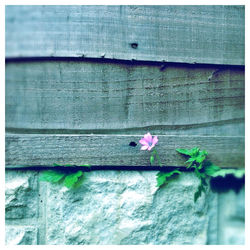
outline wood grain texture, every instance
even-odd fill
[[[33,57],[42,56],[70,57],[115,58],[119,59],[195,63],[220,64],[244,65],[244,6],[170,6],[86,6],[6,6],[6,57]]]
[[[29,166],[51,166],[53,163],[79,165],[87,163],[96,166],[145,166],[149,165],[149,152],[141,151],[139,144],[135,147],[128,146],[132,140],[137,143],[142,136],[122,135],[30,135],[6,134],[6,167],[12,167],[16,165]],[[210,159],[213,163],[223,167],[244,167],[244,137],[233,137],[201,136],[165,136],[158,136],[159,141],[157,146],[157,150],[161,159],[163,165],[168,166],[184,166],[185,158],[176,152],[176,148],[190,148],[197,146],[208,151]]]
[[[83,61],[84,62],[71,61],[67,62],[59,61],[50,62],[46,61],[33,61],[35,62],[12,63],[6,63],[6,131],[25,133],[84,133],[143,134],[146,130],[159,134],[189,134],[212,135],[244,135],[244,69],[240,67],[192,66],[169,64],[165,70],[161,70],[159,65],[102,63]]]

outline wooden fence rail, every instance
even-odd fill
[[[197,146],[208,151],[210,159],[216,164],[222,167],[244,167],[244,121],[245,117],[244,46],[244,6],[6,6],[6,167],[51,165],[55,163],[80,165],[86,163],[97,166],[145,166],[149,164],[147,152],[139,151],[139,145],[132,147],[128,145],[132,141],[137,142],[147,131],[159,136],[158,151],[165,166],[183,166],[184,159],[174,150],[179,147],[186,148]]]
[[[31,57],[38,56],[110,58],[132,60],[165,61],[172,62],[244,65],[244,6],[212,6],[6,6],[6,57]]]
[[[133,147],[129,145],[132,142],[138,143],[140,136],[124,135],[31,135],[24,134],[22,135],[7,134],[6,141],[7,150],[6,153],[6,165],[10,167],[17,165],[24,166],[48,166],[54,163],[63,165],[66,164],[79,165],[88,164],[96,166],[145,166],[150,165],[149,160],[149,153],[140,150],[140,145]],[[185,158],[176,152],[176,148],[189,148],[197,146],[209,152],[209,158],[213,163],[223,167],[244,167],[244,137],[214,136],[169,136],[163,135],[159,137],[158,150],[159,155],[164,166],[184,166]]]

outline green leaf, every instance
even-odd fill
[[[153,165],[154,161],[154,156],[152,154],[150,157],[150,164]]]
[[[65,173],[61,172],[62,171],[46,170],[48,171],[43,171],[42,174],[39,179],[41,180],[39,181],[46,181],[54,183],[59,182],[63,177],[64,179]]]
[[[169,172],[158,172],[156,176],[157,176],[157,187],[159,187],[163,185],[168,183],[172,178],[175,174],[180,174],[182,173],[178,170],[173,170]]]
[[[76,188],[77,188],[83,183],[85,175],[81,174],[83,175],[79,177],[77,182],[75,183],[73,187]]]
[[[207,184],[206,180],[204,176],[201,181],[202,181],[203,188],[204,186],[208,186],[208,182]],[[205,192],[205,189],[204,190]]]
[[[159,187],[165,184],[166,178],[164,175],[161,175],[157,177],[157,183],[156,187]]]
[[[221,168],[211,163],[210,164],[212,165],[205,165],[204,170],[204,172],[206,175],[214,177],[215,173],[219,171],[220,169],[221,171]]]
[[[195,159],[195,160],[197,163],[201,163],[205,160],[206,156],[207,155],[198,155]]]
[[[201,162],[197,168],[200,170],[202,169],[203,165]]]
[[[189,168],[194,164],[195,160],[195,159],[191,157],[184,163],[189,163],[187,167],[188,168]]]
[[[61,166],[55,163],[53,163],[53,166]]]
[[[201,179],[202,177],[201,178],[201,174],[195,167],[194,171],[197,177]]]
[[[195,203],[200,196],[201,196],[201,192],[199,188],[198,191],[195,192],[194,197],[194,201]]]
[[[201,197],[202,192],[206,193],[205,192],[205,189],[203,185],[202,186],[202,182],[198,187],[198,190],[195,192],[194,197],[194,202],[196,202],[199,197]]]
[[[207,156],[208,154],[209,153],[205,150],[203,150],[202,149],[201,154]]]
[[[192,157],[196,157],[198,154],[200,149],[197,147],[195,147],[191,149],[191,155]]]
[[[215,177],[219,176],[224,177],[228,174],[232,174],[233,175],[237,178],[242,178],[245,174],[245,170],[243,169],[221,169],[215,172],[210,176]]]
[[[190,156],[192,155],[192,152],[186,149],[177,148],[176,151],[182,154]]]
[[[202,164],[204,160],[205,160],[208,153],[204,150],[200,152],[198,152],[198,154],[195,158],[196,162],[201,164],[201,162]]]
[[[89,164],[82,164],[84,165],[80,165],[78,166],[85,167],[91,168],[91,165]]]
[[[243,169],[236,169],[231,173],[237,178],[242,178],[245,174],[245,170]]]
[[[191,163],[195,161],[195,158],[190,157],[185,163],[189,163],[190,162]]]
[[[69,188],[73,187],[78,181],[79,179],[83,174],[84,173],[80,170],[75,173],[70,174],[65,177],[64,181],[64,185]]]

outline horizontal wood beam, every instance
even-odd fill
[[[143,136],[135,135],[48,135],[12,134],[6,133],[6,153],[5,158],[6,164],[6,168],[11,168],[21,166],[52,166],[54,162],[60,165],[69,164],[76,165],[89,164],[95,166],[134,166],[135,170],[137,166],[145,166],[149,165],[149,152],[141,151],[137,141]],[[215,164],[221,167],[231,167],[244,168],[244,137],[234,136],[194,136],[160,135],[157,150],[164,166],[184,166],[185,158],[176,152],[176,148],[191,148],[197,146],[201,149],[208,151],[209,159]],[[136,142],[137,146],[133,147],[129,146],[130,142]]]
[[[45,56],[68,57],[111,58],[130,60],[162,61],[171,62],[244,65],[245,14],[244,6],[184,6],[169,6],[165,5],[155,6],[69,6],[29,6],[6,6],[6,57],[28,57]]]
[[[163,71],[159,65],[134,64],[106,62],[102,63],[86,61],[81,62],[75,61],[28,61],[26,62],[10,62],[6,64],[6,128],[15,133],[22,131],[27,134],[32,130],[48,133],[52,130],[60,133],[66,131],[73,134],[74,130],[85,133],[101,133],[134,134],[144,133],[145,129],[157,134],[215,135],[238,136],[244,135],[244,100],[245,96],[244,73],[244,67],[220,67],[208,65],[197,65],[193,66],[170,64]]]

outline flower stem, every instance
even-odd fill
[[[156,149],[154,148],[153,152],[152,153],[152,157],[154,154],[156,158],[158,162],[158,163],[160,166],[161,168],[162,166],[158,153]]]

